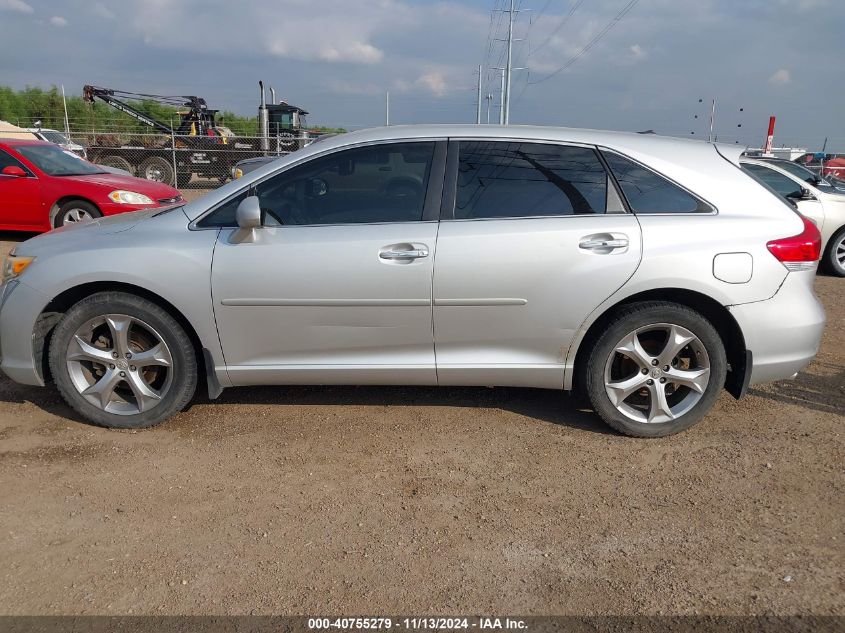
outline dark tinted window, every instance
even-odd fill
[[[802,195],[802,186],[790,178],[767,167],[753,164],[747,164],[743,163],[741,167],[755,176],[780,195],[786,197],[800,198]]]
[[[50,144],[48,145],[21,145],[16,148],[18,152],[44,172],[52,176],[87,175],[105,173],[103,169],[92,164],[69,151],[63,149],[56,145]]]
[[[8,166],[16,166],[24,169],[27,173],[31,173],[22,163],[12,156],[6,152],[0,149],[0,170]]]
[[[267,225],[298,225],[420,221],[423,215],[426,191],[434,150],[434,142],[384,144],[342,151],[308,161],[260,183],[255,188]],[[236,207],[246,194],[242,195],[224,204],[200,222],[199,226],[234,226]]]
[[[588,148],[572,147],[536,143],[471,141],[461,142],[455,212],[455,219],[495,218],[604,213],[607,205],[607,175],[595,151]]]
[[[604,152],[603,154],[622,190],[632,211],[639,214],[660,213],[681,213],[712,212],[713,208],[665,178],[646,168],[630,160],[612,152]]]

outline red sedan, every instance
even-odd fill
[[[179,191],[167,185],[130,176],[111,173],[51,143],[39,141],[2,139],[0,143],[0,230],[45,231],[67,224],[125,212],[171,205],[183,201]]]

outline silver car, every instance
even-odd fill
[[[817,353],[825,313],[812,290],[820,249],[820,232],[779,197],[739,169],[739,148],[649,135],[538,127],[414,126],[368,130],[331,138],[274,162],[186,206],[170,210],[125,214],[47,233],[21,244],[5,263],[0,312],[1,369],[16,382],[38,386],[52,381],[69,404],[86,420],[108,427],[137,428],[155,425],[187,406],[202,379],[212,399],[231,386],[304,384],[510,386],[583,391],[598,415],[619,432],[642,437],[665,436],[690,427],[710,410],[723,388],[740,398],[751,384],[794,377]]]

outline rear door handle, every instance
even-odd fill
[[[385,251],[380,253],[379,255],[381,259],[392,260],[408,260],[427,257],[429,254],[428,250],[420,249],[415,250],[397,251]]]
[[[623,234],[596,234],[583,237],[579,244],[579,248],[602,253],[609,253],[615,250],[627,249],[629,246],[629,240],[627,236]]]
[[[422,243],[407,243],[398,243],[385,246],[379,251],[379,258],[383,260],[408,261],[428,257],[429,255],[429,250],[427,245]]]

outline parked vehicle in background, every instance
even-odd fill
[[[234,163],[243,158],[288,153],[310,143],[311,137],[305,126],[306,110],[284,103],[266,103],[262,84],[257,137],[235,136],[230,129],[217,123],[217,110],[209,108],[205,100],[196,96],[168,96],[134,93],[89,85],[83,86],[83,98],[89,102],[100,100],[154,130],[153,134],[91,134],[88,143],[89,155],[94,162],[128,171],[146,179],[173,185],[177,183],[187,184],[194,176],[226,182],[233,170]],[[136,100],[151,101],[167,106],[177,106],[178,123],[160,120],[137,107]]]
[[[814,171],[795,162],[782,159],[762,157],[754,159],[756,160],[769,163],[779,168],[826,193],[841,193],[845,194],[845,183],[833,182],[821,177]]]
[[[262,156],[242,160],[238,162],[232,167],[231,176],[233,180],[238,179],[251,172],[271,162],[280,158],[279,156]]]
[[[225,387],[261,384],[366,384],[511,386],[583,390],[605,422],[623,433],[644,437],[666,436],[690,427],[709,411],[723,388],[740,398],[749,385],[792,377],[817,353],[825,318],[813,289],[821,239],[816,226],[739,168],[739,148],[650,135],[518,126],[399,126],[346,134],[305,148],[168,213],[133,213],[39,236],[19,245],[7,261],[0,313],[3,371],[17,382],[43,386],[45,362],[63,398],[88,421],[110,427],[137,428],[155,425],[182,409],[192,398],[202,371],[212,399]]]
[[[63,133],[57,130],[38,127],[26,129],[33,134],[40,140],[56,144],[63,149],[70,151],[83,158],[88,158],[85,147],[72,141]]]
[[[741,162],[742,168],[751,173],[780,195],[794,202],[798,211],[813,221],[819,229],[822,237],[822,263],[827,272],[845,278],[845,192],[830,185],[799,165],[786,161],[779,161],[742,158]]]
[[[157,208],[182,202],[182,196],[178,191],[169,186],[132,177],[111,173],[51,143],[32,140],[1,140],[0,145],[0,230],[47,231],[53,228],[135,210]]]
[[[238,162],[234,165],[231,172],[231,176],[233,180],[238,179],[251,172],[281,157],[277,155],[270,155],[244,159]],[[328,133],[314,137],[310,144],[316,143],[338,135],[334,133]]]

